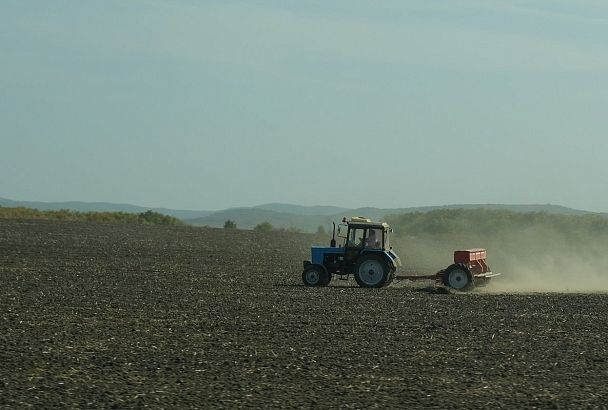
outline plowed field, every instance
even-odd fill
[[[212,407],[341,407],[350,408],[389,407],[468,408],[606,408],[608,400],[608,294],[437,294],[425,286],[399,285],[383,289],[358,289],[350,283],[333,283],[328,288],[306,288],[301,285],[301,260],[306,258],[313,236],[287,233],[260,234],[249,231],[38,221],[0,221],[0,406],[4,408],[101,407],[207,408]]]

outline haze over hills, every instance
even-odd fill
[[[57,210],[66,209],[81,212],[118,212],[141,213],[150,210],[178,218],[183,220],[204,217],[214,212],[210,211],[177,210],[164,208],[152,208],[133,205],[102,202],[83,202],[79,201],[57,202],[25,201],[18,201],[0,197],[0,206],[5,207],[19,207],[32,208],[45,211],[48,210]]]
[[[283,228],[296,228],[299,230],[307,232],[313,232],[321,225],[328,227],[332,220],[332,215],[306,215],[284,212],[279,212],[254,207],[250,208],[235,208],[216,212],[206,217],[185,220],[186,223],[197,226],[223,227],[225,221],[230,220],[235,221],[238,228],[250,229],[263,222],[270,222],[274,227]]]
[[[412,207],[408,208],[383,208],[367,207],[351,209],[336,207],[309,207],[297,205],[281,204],[268,204],[255,207],[241,208],[234,208],[216,212],[204,217],[186,220],[188,224],[203,226],[220,227],[228,219],[235,221],[238,227],[249,229],[262,222],[267,221],[276,227],[288,228],[293,227],[310,232],[314,231],[320,226],[329,227],[332,221],[340,221],[343,217],[358,216],[364,216],[376,220],[380,220],[389,215],[418,212],[427,212],[439,209],[476,209],[507,210],[515,212],[544,212],[552,214],[583,215],[591,212],[551,204],[539,205],[467,204],[457,204],[441,206]],[[328,213],[337,208],[338,212]],[[314,210],[320,213],[314,214]],[[326,211],[322,215],[320,211]]]
[[[303,215],[334,215],[349,211],[351,209],[334,206],[307,206],[279,203],[270,203],[252,207],[254,208],[268,210],[276,212]]]
[[[149,208],[128,204],[121,204],[102,202],[89,203],[76,201],[70,202],[55,202],[17,201],[4,198],[0,198],[0,206],[9,207],[24,207],[42,210],[53,210],[66,209],[84,212],[96,211],[141,213],[150,210],[178,218],[189,224],[197,226],[223,227],[224,222],[229,219],[235,221],[238,228],[250,229],[262,222],[268,222],[279,228],[295,228],[307,232],[315,232],[320,225],[327,229],[333,221],[339,221],[345,216],[364,216],[378,221],[388,215],[418,212],[427,212],[439,209],[477,209],[506,210],[517,212],[545,212],[551,214],[579,215],[593,213],[587,211],[574,209],[558,205],[546,204],[516,205],[494,204],[458,204],[439,206],[411,207],[407,208],[385,208],[365,207],[352,209],[334,206],[308,206],[279,203],[272,203],[249,207],[232,208],[218,211],[194,210],[179,210],[164,208]]]

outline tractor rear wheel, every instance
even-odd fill
[[[360,287],[375,288],[383,287],[387,282],[391,274],[388,265],[381,257],[374,255],[367,255],[360,258],[355,267],[355,271],[354,276],[357,283]]]
[[[329,275],[322,267],[318,266],[309,266],[304,269],[302,276],[304,285],[310,287],[326,286],[329,282]]]
[[[394,280],[395,276],[396,269],[394,268],[392,269],[391,269],[387,280],[383,286],[386,287],[390,286]]]
[[[473,277],[469,269],[465,265],[461,264],[453,264],[446,269],[443,275],[443,282],[445,286],[458,291],[467,291],[471,290],[474,286],[473,281]]]

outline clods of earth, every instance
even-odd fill
[[[478,408],[605,408],[608,396],[608,294],[511,294],[435,292],[428,282],[423,287],[403,284],[381,289],[359,289],[351,282],[334,282],[327,288],[306,288],[301,283],[301,265],[315,239],[311,235],[282,232],[264,233],[224,229],[120,225],[100,223],[2,220],[0,229],[0,408],[90,407],[95,408],[324,407],[365,408],[375,407]]]

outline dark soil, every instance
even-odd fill
[[[608,294],[457,294],[401,284],[382,289],[359,289],[351,283],[333,283],[328,288],[307,288],[301,285],[301,260],[307,258],[313,236],[284,233],[262,234],[246,231],[65,222],[1,220],[0,225],[0,408],[92,407],[97,408],[322,407],[368,408],[373,407],[483,408],[605,408],[608,396]]]

